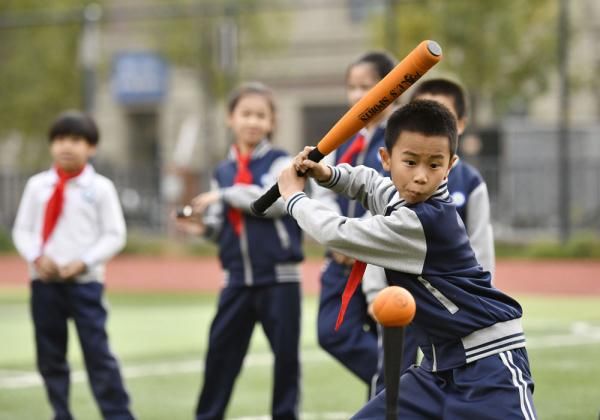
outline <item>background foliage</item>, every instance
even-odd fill
[[[0,127],[21,131],[26,134],[39,133],[42,127],[46,127],[58,109],[80,107],[80,72],[78,68],[78,37],[81,26],[79,22],[82,17],[76,13],[74,7],[81,6],[82,2],[75,0],[55,0],[49,3],[37,0],[10,0],[0,2],[0,14],[3,22],[23,25],[19,27],[0,29],[2,40],[0,44],[0,89],[3,99],[0,103]],[[53,22],[60,22],[60,24],[43,24]]]
[[[419,1],[394,1],[391,13],[376,19],[374,23],[375,38],[389,47],[401,58],[407,53],[407,46],[418,45],[424,34],[440,43],[444,51],[444,67],[464,83],[471,96],[472,108],[471,117],[476,122],[479,103],[486,99],[493,105],[493,112],[496,117],[512,109],[516,111],[526,106],[526,102],[543,93],[548,85],[548,68],[556,63],[556,30],[551,30],[556,27],[556,2],[544,0],[507,0],[503,1],[489,0],[458,0],[448,1],[423,0]],[[393,23],[395,29],[390,29]]]

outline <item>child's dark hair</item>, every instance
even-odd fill
[[[69,110],[60,114],[51,125],[48,132],[48,138],[49,142],[53,142],[56,138],[68,136],[75,136],[84,138],[88,144],[96,146],[99,140],[99,132],[96,124],[90,116],[80,111],[74,110]]]
[[[456,82],[448,79],[439,78],[427,80],[417,85],[411,96],[411,101],[422,95],[428,94],[433,95],[442,95],[452,98],[457,116],[459,120],[463,118],[467,115],[467,101],[465,92],[462,86]]]
[[[406,131],[419,133],[428,136],[443,136],[449,138],[450,157],[455,156],[457,145],[457,130],[455,117],[451,113],[446,107],[435,101],[429,100],[416,100],[403,106],[394,112],[388,120],[385,135],[385,145],[390,154],[402,132]]]
[[[396,66],[396,61],[391,54],[381,51],[372,51],[365,54],[361,56],[355,61],[350,64],[348,68],[346,76],[347,76],[349,72],[354,66],[365,63],[372,65],[380,79],[382,79]]]
[[[276,114],[276,108],[273,93],[271,89],[261,82],[254,81],[252,82],[247,82],[242,84],[232,91],[228,98],[227,109],[230,114],[234,111],[241,98],[250,94],[257,94],[262,96],[267,100],[274,118]],[[266,136],[270,139],[273,133],[269,132]]]

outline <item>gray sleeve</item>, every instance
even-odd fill
[[[362,219],[349,218],[342,216],[316,200],[310,199],[303,193],[297,193],[288,198],[286,204],[288,213],[296,219],[301,228],[322,244],[336,251],[367,263],[408,273],[421,274],[426,254],[426,242],[422,225],[416,214],[411,210],[403,207],[393,212],[390,216],[376,215],[370,218]]]
[[[221,190],[223,201],[232,207],[239,209],[246,213],[252,214],[251,208],[251,204],[270,188],[277,182],[277,178],[283,169],[290,165],[291,159],[288,155],[275,160],[269,169],[269,171],[261,180],[262,187],[257,185],[252,185],[238,184],[225,188]],[[283,199],[279,198],[267,211],[264,217],[271,218],[279,218],[286,214],[285,206]]]
[[[479,262],[485,270],[490,271],[493,275],[495,267],[495,256],[492,225],[491,226],[490,207],[489,198],[486,184],[483,181],[479,186],[472,191],[469,197],[467,205],[467,232],[474,251]]]
[[[311,184],[311,188],[309,196],[314,199],[317,200],[331,209],[339,213],[341,212],[338,204],[336,198],[336,194],[331,190],[323,187],[316,183],[315,184]],[[313,180],[309,177],[309,181]]]
[[[120,251],[125,246],[126,240],[126,226],[123,213],[117,193],[113,183],[108,181],[98,184],[98,189],[102,189],[102,195],[98,202],[98,211],[100,219],[101,235],[91,248],[82,255],[81,260],[89,267],[106,262]]]
[[[381,176],[376,170],[363,166],[353,167],[347,164],[342,164],[334,167],[330,166],[332,173],[331,178],[327,181],[319,184],[349,198],[358,201],[373,214],[383,214],[391,198],[397,192],[390,178]]]
[[[379,292],[384,288],[388,286],[388,284],[384,269],[380,267],[368,264],[363,277],[362,284],[362,289],[365,296],[368,304],[371,304]]]
[[[388,286],[388,284],[384,268],[369,264],[366,268],[361,284],[362,289],[368,304],[371,304],[379,292],[384,288]],[[369,211],[366,211],[361,218],[365,219],[373,216]]]

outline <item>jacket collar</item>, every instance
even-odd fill
[[[437,200],[447,200],[450,196],[447,185],[447,180],[444,180],[437,189],[428,199],[428,200],[432,199]],[[386,207],[391,207],[395,210],[401,207],[406,205],[406,201],[400,197],[399,191],[395,191],[391,196],[387,203],[391,203]]]
[[[436,191],[431,195],[430,199],[435,199],[446,200],[449,196],[448,188],[447,186],[448,182],[446,178],[440,185]]]
[[[87,187],[91,184],[96,173],[95,170],[91,164],[87,163],[84,169],[81,174],[71,181],[83,187]],[[58,174],[56,170],[53,165],[45,174],[45,178],[46,182],[50,185],[54,185],[58,180]]]
[[[269,140],[265,138],[255,147],[251,154],[251,160],[257,159],[262,157],[268,153],[272,148],[271,144]],[[236,151],[234,146],[232,145],[229,149],[228,155],[228,159],[235,161],[237,160],[237,156]]]

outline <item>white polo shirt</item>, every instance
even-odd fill
[[[59,177],[54,168],[35,175],[28,180],[20,204],[13,229],[13,240],[18,251],[28,263],[31,279],[40,278],[32,263],[42,254],[46,255],[61,266],[76,260],[82,260],[87,266],[87,271],[76,278],[77,282],[104,281],[105,262],[115,255],[124,247],[126,239],[126,225],[115,187],[109,179],[95,172],[94,168],[89,163],[79,176],[66,182],[63,209],[53,232],[42,250],[42,240],[41,236],[46,205],[54,190]]]

